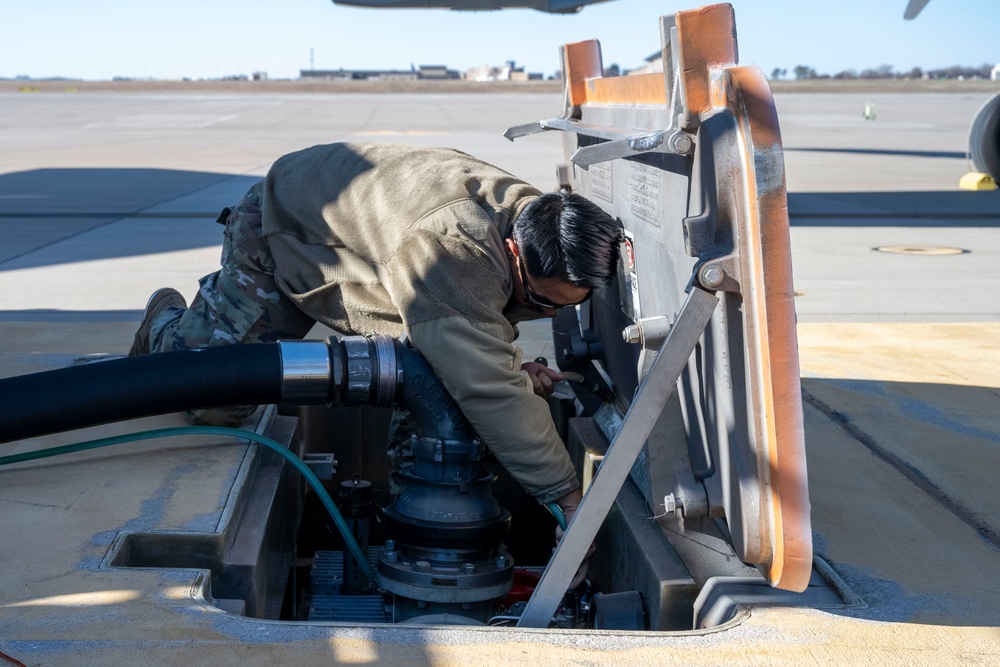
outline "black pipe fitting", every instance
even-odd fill
[[[402,379],[396,392],[396,403],[411,413],[417,424],[422,439],[447,442],[466,442],[475,440],[478,436],[454,400],[423,356],[400,341],[395,341],[394,349],[397,357],[397,363]]]

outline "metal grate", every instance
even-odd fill
[[[389,622],[381,595],[315,595],[312,600],[310,607],[308,621],[314,621],[357,623],[384,623]]]
[[[343,551],[316,551],[310,575],[311,590],[314,596],[325,595],[334,595],[338,594],[343,583]]]
[[[344,553],[340,551],[317,551],[314,556],[314,560],[310,576],[312,595],[308,619],[310,621],[361,623],[384,623],[389,621],[381,595],[340,595],[343,578]],[[375,567],[382,547],[370,547],[368,552],[369,562]]]

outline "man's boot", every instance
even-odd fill
[[[161,288],[152,295],[147,303],[141,323],[135,335],[134,341],[130,350],[128,356],[138,356],[148,354],[150,350],[150,337],[153,324],[158,316],[173,308],[183,310],[187,308],[186,301],[180,293],[171,288]]]

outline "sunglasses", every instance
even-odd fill
[[[536,294],[530,288],[524,266],[524,262],[519,259],[517,262],[525,298],[528,303],[537,307],[545,309],[559,309],[573,307],[582,303],[591,297],[592,290],[589,290],[584,298],[572,303],[558,304],[553,302],[546,298]]]

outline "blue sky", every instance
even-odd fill
[[[412,64],[444,64],[456,70],[514,60],[533,71],[552,75],[558,68],[558,45],[595,37],[601,41],[605,63],[634,68],[659,48],[657,17],[698,4],[648,0],[621,0],[590,6],[577,15],[553,16],[526,9],[495,12],[456,12],[445,10],[378,10],[336,6],[328,0],[131,0],[1,0],[0,77],[28,76],[106,79],[116,76],[171,78],[210,78],[265,70],[273,78],[294,78],[311,63],[322,69],[406,69]],[[914,22],[901,19],[907,0],[735,0],[741,64],[758,66],[768,74],[777,66],[792,71],[799,63],[830,74],[850,68],[859,70],[888,63],[898,70],[1000,62],[1000,3],[996,0],[932,0]]]

